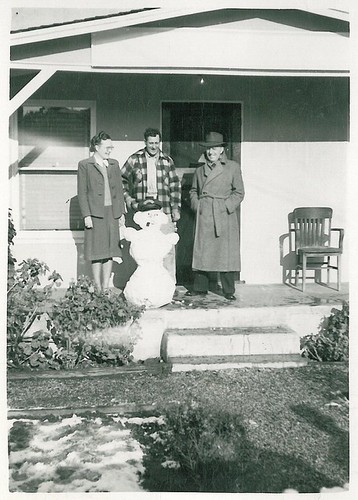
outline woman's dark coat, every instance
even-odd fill
[[[78,162],[78,198],[81,211],[83,217],[92,216],[102,218],[104,217],[104,179],[99,167],[97,165],[94,156]],[[122,181],[119,165],[117,160],[110,158],[108,162],[107,172],[112,201],[113,215],[115,219],[120,218],[124,211],[124,201]]]

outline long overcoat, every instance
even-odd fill
[[[195,171],[190,194],[191,207],[196,213],[195,234],[192,266],[194,270],[211,271],[240,271],[240,249],[239,244],[240,238],[238,217],[236,210],[244,197],[244,187],[242,178],[241,169],[238,163],[228,159],[223,153],[212,170],[206,163],[200,165]]]

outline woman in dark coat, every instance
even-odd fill
[[[113,257],[121,257],[119,227],[124,224],[124,201],[122,181],[119,165],[117,160],[109,158],[113,148],[111,137],[106,133],[101,131],[91,139],[90,150],[94,154],[78,163],[78,199],[85,226],[84,254],[86,259],[91,261],[94,281],[99,290],[108,289],[112,267]]]
[[[235,272],[240,270],[240,254],[239,243],[240,239],[238,218],[236,210],[244,197],[244,187],[240,167],[238,163],[227,159],[224,150],[223,136],[216,132],[210,132],[206,138],[206,142],[202,144],[206,149],[202,164],[195,171],[190,192],[191,207],[196,213],[195,235],[192,266],[194,272],[194,284],[193,291],[186,293],[190,295],[204,295],[208,292],[210,273],[219,271],[224,295],[228,300],[235,300]]]

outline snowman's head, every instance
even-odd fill
[[[168,221],[167,215],[160,209],[156,209],[158,210],[139,211],[135,213],[133,219],[135,223],[139,225],[142,229],[151,228],[155,227],[159,229],[162,225],[167,223]]]

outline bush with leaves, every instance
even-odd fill
[[[76,353],[77,357],[74,362],[74,366],[86,366],[96,364],[103,364],[116,366],[125,364],[130,361],[135,339],[129,337],[125,339],[119,337],[116,343],[108,332],[112,328],[126,324],[139,318],[143,309],[128,303],[118,293],[107,291],[98,291],[90,277],[81,276],[76,282],[72,282],[66,292],[65,296],[53,305],[51,316],[58,335],[62,336],[61,348],[65,351]]]
[[[16,261],[12,254],[11,247],[14,243],[13,241],[16,235],[16,231],[12,218],[11,209],[9,209],[8,214],[8,278],[11,279],[13,274],[14,268]]]
[[[45,276],[49,271],[48,265],[36,259],[28,259],[23,261],[14,272],[8,286],[7,295],[7,346],[8,364],[10,367],[17,366],[37,366],[37,362],[34,358],[41,357],[43,353],[46,359],[50,359],[47,343],[49,339],[43,338],[36,340],[32,346],[24,341],[24,336],[27,330],[36,318],[40,316],[45,310],[52,293],[53,287],[61,284],[62,277],[55,271],[48,276],[49,284],[43,287],[40,286],[40,276]],[[44,343],[40,346],[36,345],[38,341]],[[42,354],[37,356],[41,352]]]
[[[347,361],[349,356],[349,302],[343,302],[342,309],[332,308],[330,316],[323,318],[320,324],[318,334],[311,334],[301,338],[301,348],[303,356],[318,361]]]
[[[136,438],[143,443],[145,451],[144,464],[147,471],[144,476],[144,483],[147,488],[158,486],[155,468],[159,456],[161,466],[160,473],[163,483],[167,483],[173,487],[170,491],[180,491],[175,489],[175,484],[180,485],[181,491],[194,491],[227,492],[239,491],[240,475],[237,470],[244,474],[246,462],[250,462],[249,457],[251,445],[247,441],[243,419],[240,415],[228,413],[218,408],[210,408],[194,402],[179,404],[175,406],[166,406],[160,410],[162,422],[155,426],[150,422],[141,425],[141,429],[133,429]],[[164,470],[162,463],[167,464]]]
[[[54,344],[49,333],[40,330],[35,332],[31,338],[22,341],[17,344],[17,360],[19,365],[28,366],[32,368],[41,368],[45,369],[48,368],[59,369],[61,366],[60,358],[55,355],[57,349],[52,349]]]

